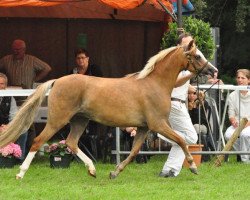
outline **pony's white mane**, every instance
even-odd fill
[[[149,75],[154,69],[156,63],[162,60],[164,57],[177,48],[177,46],[173,46],[175,47],[171,47],[167,49],[165,49],[161,51],[157,54],[149,59],[146,65],[139,73],[137,77],[137,79],[142,79]]]

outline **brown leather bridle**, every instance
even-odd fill
[[[199,75],[207,66],[209,62],[208,61],[204,64],[202,68],[198,69],[197,68],[194,64],[194,61],[192,59],[190,54],[188,54],[186,55],[188,60],[187,64],[185,68],[185,70],[189,70],[187,69],[191,66],[189,65],[192,65],[195,71],[195,74]]]

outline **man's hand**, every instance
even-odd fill
[[[195,93],[197,91],[196,87],[195,87],[191,85],[189,85],[188,89],[188,93]]]
[[[7,129],[7,125],[6,124],[2,124],[0,127],[0,132],[2,132]]]
[[[125,129],[129,134],[130,132],[131,137],[132,137],[136,135],[136,131],[138,129],[135,127],[126,127]]]
[[[234,118],[230,118],[230,122],[233,127],[236,128],[240,125],[239,124],[238,121]]]

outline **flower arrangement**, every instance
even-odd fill
[[[58,156],[63,156],[67,155],[72,154],[72,152],[69,147],[68,148],[65,142],[65,140],[61,140],[61,141],[53,143],[50,145],[49,146],[47,150],[46,151],[49,155]]]
[[[20,146],[17,144],[11,143],[6,146],[2,148],[0,148],[0,156],[11,158],[13,158],[11,157],[20,158],[22,154],[22,152]]]

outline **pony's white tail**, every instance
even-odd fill
[[[46,94],[55,80],[50,80],[40,85],[36,90],[26,101],[21,107],[19,111],[17,113],[12,121],[8,124],[7,129],[0,133],[0,148],[5,146],[11,142],[15,142],[21,134],[25,133],[29,128],[33,122],[37,111],[46,95]]]

